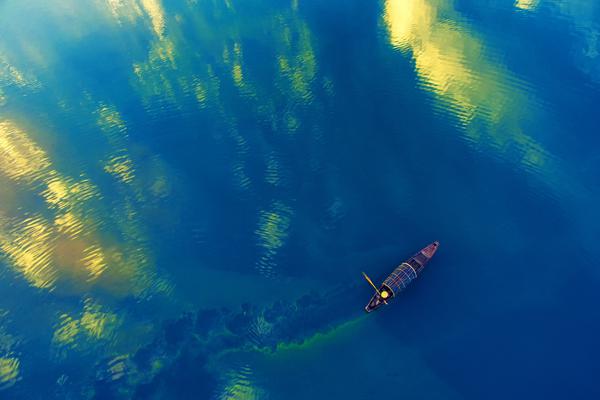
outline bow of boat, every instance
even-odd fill
[[[439,241],[435,241],[427,246],[421,250],[421,253],[427,257],[429,259],[433,257],[439,246]]]

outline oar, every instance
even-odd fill
[[[387,304],[386,300],[382,297],[380,292],[378,288],[376,287],[372,281],[367,275],[366,273],[362,272],[362,274],[366,280],[373,288],[386,305]]]

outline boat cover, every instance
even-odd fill
[[[382,284],[391,289],[394,295],[398,294],[401,291],[413,280],[417,277],[417,273],[413,267],[406,263],[403,263],[395,269],[385,280]]]

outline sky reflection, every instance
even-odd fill
[[[383,0],[376,2],[185,0],[91,0],[0,2],[0,285],[12,295],[0,299],[0,390],[27,390],[44,369],[51,386],[67,393],[83,381],[88,399],[104,384],[132,396],[141,387],[155,390],[194,363],[206,363],[207,369],[192,370],[209,381],[217,375],[216,399],[265,398],[273,387],[260,374],[299,359],[316,348],[331,348],[345,330],[348,349],[359,335],[353,327],[353,312],[334,291],[325,301],[308,290],[355,280],[355,269],[398,261],[399,248],[441,231],[462,251],[493,223],[521,241],[505,252],[520,254],[536,231],[518,213],[525,204],[552,203],[547,215],[570,214],[560,232],[592,253],[597,235],[594,180],[578,175],[580,154],[575,150],[572,160],[554,137],[565,132],[545,91],[534,78],[544,68],[529,59],[510,57],[512,50],[480,15],[501,11],[524,36],[544,17],[572,36],[572,50],[560,61],[585,75],[590,99],[599,80],[598,5],[554,0],[515,0],[488,9],[479,2],[438,0]],[[418,351],[407,346],[402,355],[444,393],[455,395],[442,376],[436,375]],[[525,290],[511,302],[559,292],[560,266],[545,262],[542,269],[551,285]],[[218,334],[184,314],[207,304],[222,311]],[[262,356],[268,343],[274,350],[267,360],[221,364],[222,358],[251,350]],[[166,320],[174,319],[186,327],[184,345]],[[181,360],[180,349],[196,351],[208,360]],[[513,199],[493,178],[517,190]],[[392,349],[398,342],[396,335],[381,342]],[[364,353],[360,349],[344,354],[345,361]],[[86,364],[90,371],[73,371],[69,366]],[[343,299],[363,295],[353,287]],[[364,358],[365,365],[378,360],[375,353]],[[315,324],[302,330],[309,316]],[[370,372],[355,368],[356,377]],[[318,371],[332,369],[326,362]]]

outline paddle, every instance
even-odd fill
[[[386,305],[387,303],[387,302],[383,297],[378,289],[374,284],[370,278],[365,274],[367,273],[362,272],[362,274],[367,281],[373,288]]]

